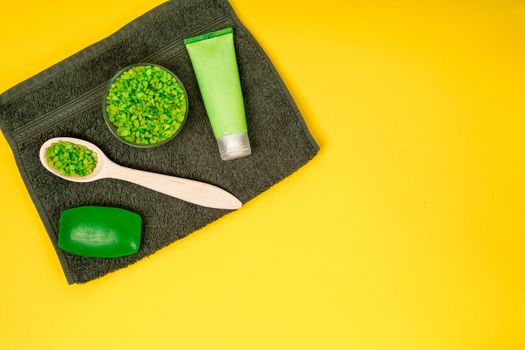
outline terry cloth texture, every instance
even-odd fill
[[[311,136],[298,109],[271,62],[225,0],[180,0],[165,3],[138,18],[110,36],[10,89],[1,95],[0,126],[13,152],[24,181],[54,245],[69,283],[83,283],[128,265],[183,237],[228,213],[228,211],[201,207],[122,181],[107,179],[83,184],[66,181],[46,171],[39,161],[38,152],[41,145],[50,138],[64,136],[81,138],[98,145],[109,158],[124,166],[202,181],[216,185],[232,193],[245,203],[302,166],[318,152],[318,146]],[[188,118],[181,132],[170,143],[151,149],[138,149],[124,144],[113,136],[104,122],[101,105],[104,90],[113,75],[126,66],[141,62],[156,63],[166,67],[177,74],[186,87],[190,106]],[[183,39],[224,28],[234,26],[234,36],[253,154],[249,157],[227,162],[221,161]],[[139,253],[126,257],[106,259],[75,256],[58,249],[57,242],[59,218],[63,210],[84,205],[112,206],[132,210],[143,217],[143,235]]]

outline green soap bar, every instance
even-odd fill
[[[139,248],[141,236],[141,226],[142,220],[140,215],[124,209],[110,207],[84,206],[65,210],[60,217],[59,228],[59,237],[58,244],[60,248],[70,253],[81,256],[106,258],[117,257],[133,254],[137,252]]]

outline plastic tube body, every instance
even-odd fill
[[[188,51],[207,113],[211,124],[214,135],[217,141],[221,157],[225,161],[251,155],[251,149],[249,141],[242,93],[234,46],[233,28],[226,28],[221,30],[185,39],[184,42]]]

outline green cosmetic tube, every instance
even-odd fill
[[[247,131],[245,112],[234,46],[233,28],[226,28],[217,31],[185,39],[184,43],[188,51],[214,135],[217,141],[220,154],[222,160],[231,160],[251,155],[251,149]]]

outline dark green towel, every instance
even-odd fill
[[[55,247],[69,283],[82,283],[128,265],[183,237],[228,213],[228,211],[205,208],[187,203],[123,181],[105,180],[82,184],[65,181],[46,171],[39,162],[38,151],[42,143],[51,137],[70,136],[87,140],[99,146],[112,160],[129,167],[193,179],[217,185],[236,195],[243,203],[253,198],[302,166],[317,153],[318,147],[305,125],[300,113],[271,62],[225,0],[180,0],[163,4],[130,23],[114,34],[14,87],[1,95],[0,126],[11,147],[25,183]],[[109,131],[102,117],[101,102],[103,91],[109,79],[123,67],[140,61],[160,64],[175,72],[185,84],[190,102],[189,116],[181,132],[173,141],[157,148],[145,150],[130,147],[117,140]],[[247,158],[226,162],[221,160],[204,108],[189,58],[183,44],[184,38],[228,27],[234,27],[236,48],[253,154]],[[138,213],[143,217],[143,238],[139,252],[132,256],[108,259],[87,258],[68,254],[57,247],[58,222],[62,210],[83,205],[119,206]]]

